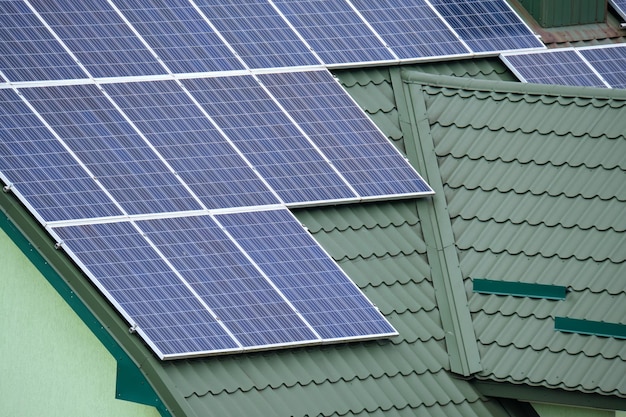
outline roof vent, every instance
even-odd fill
[[[520,2],[530,13],[541,26],[546,28],[599,23],[603,23],[606,21],[607,7],[607,0],[520,0]]]

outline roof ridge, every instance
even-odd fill
[[[541,96],[566,97],[574,99],[587,98],[585,99],[616,100],[621,100],[626,101],[626,90],[618,89],[599,88],[536,84],[518,82],[498,81],[424,73],[414,69],[402,68],[402,80],[407,83],[412,83],[423,84],[443,88],[449,88],[459,90],[469,90],[491,92],[521,94],[526,94],[534,96]]]

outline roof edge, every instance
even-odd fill
[[[166,375],[156,358],[149,353],[138,338],[129,334],[128,328],[120,317],[63,252],[55,247],[53,240],[41,226],[12,194],[0,192],[0,208],[4,216],[0,216],[0,226],[37,269],[116,360],[117,364],[116,398],[154,406],[163,417],[178,415],[194,416],[168,387]],[[131,376],[138,385],[133,387],[120,380],[120,376]]]
[[[591,99],[614,100],[626,100],[626,90],[622,89],[616,89],[555,85],[537,84],[518,82],[486,80],[435,74],[421,72],[416,69],[402,68],[402,81],[406,83],[414,83],[444,88],[460,89],[491,92],[528,94],[533,95],[566,97]]]
[[[626,398],[599,394],[597,393],[586,393],[578,391],[569,391],[561,389],[510,383],[506,382],[498,382],[477,380],[473,380],[472,384],[481,394],[490,397],[513,399],[530,402],[548,403],[571,406],[601,409],[626,411]]]

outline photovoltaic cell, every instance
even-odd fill
[[[255,347],[318,340],[316,336],[294,310],[270,284],[209,216],[142,221],[137,224],[141,228],[176,269],[244,347]],[[241,223],[240,227],[251,227]]]
[[[250,68],[269,68],[293,66],[316,65],[321,64],[296,34],[269,3],[252,0],[195,0],[196,4]]]
[[[97,285],[122,312],[131,324],[137,324],[137,331],[145,337],[161,357],[190,352],[206,352],[237,349],[238,345],[185,284],[176,275],[167,264],[130,223],[112,223],[54,228],[67,249],[84,268]]]
[[[326,339],[357,337],[395,334],[394,330],[377,310],[319,246],[287,210],[276,210],[218,215],[217,219],[243,248],[321,336]]]
[[[10,81],[29,81],[87,78],[87,76],[68,53],[23,1],[0,1],[0,69]]]
[[[353,9],[345,1],[309,0],[274,0],[274,3],[293,26],[304,38],[325,64],[337,64],[394,60],[395,58]]]
[[[626,20],[626,0],[609,0],[610,3],[613,7],[624,20]]]
[[[485,52],[532,48],[545,48],[518,16],[514,13],[504,0],[429,0],[442,16],[461,38],[474,52]]]
[[[280,202],[226,139],[174,81],[142,82],[107,84],[102,86],[123,111],[198,197],[206,207],[210,209],[275,204]]]
[[[190,4],[187,0],[182,1],[169,1],[166,6],[162,1],[152,0],[115,0],[115,4],[133,26],[151,46],[172,72],[176,73],[239,70],[244,68],[235,56],[215,33],[204,19]]]
[[[59,136],[75,153],[129,214],[135,214],[195,210],[202,208],[185,189],[165,165],[123,118],[106,97],[93,85],[68,86],[33,88],[22,89],[22,93]]]
[[[69,2],[60,0],[30,0],[33,6],[94,77],[107,77],[164,74],[165,70],[130,28],[107,2],[98,0],[85,0]]]
[[[41,217],[45,221],[65,220],[117,215],[122,214],[119,210],[88,174],[53,135],[12,90],[0,89],[0,156],[0,169],[5,181],[13,185]]]
[[[616,46],[592,48],[582,48],[578,50],[584,57],[612,88],[626,88],[626,47],[615,45]]]
[[[512,70],[521,77],[523,81],[531,83],[583,86],[606,87],[602,81],[576,52],[575,50],[563,50],[538,53],[507,55],[503,56],[503,60],[507,63]]]
[[[304,72],[260,75],[260,80],[280,102],[287,111],[362,197],[387,196],[417,193],[425,194],[433,192],[405,159],[384,136],[327,71]]]
[[[435,13],[424,0],[413,0],[408,2],[404,0],[380,0],[375,2],[368,0],[351,0],[352,3],[392,49],[400,59],[439,56],[446,56],[469,53],[468,49],[462,44],[456,36]]]
[[[285,203],[295,203],[355,198],[354,194],[317,151],[307,140],[254,79],[248,76],[191,79],[181,81],[186,87],[233,142],[236,146],[259,171]]]

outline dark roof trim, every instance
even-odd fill
[[[401,124],[407,156],[435,191],[435,195],[416,202],[417,209],[427,249],[427,255],[430,266],[437,304],[445,333],[446,346],[450,360],[450,370],[466,377],[482,370],[478,348],[457,252],[446,200],[426,112],[426,105],[420,88],[405,90],[399,68],[389,68]]]
[[[616,338],[621,339],[626,339],[626,325],[617,323],[613,323],[561,317],[555,317],[555,330],[570,333],[576,333],[586,335],[591,335]]]
[[[567,292],[567,287],[555,285],[551,285],[531,283],[504,281],[473,278],[473,291],[477,293],[484,294],[506,295],[555,300],[565,300]]]
[[[626,411],[626,398],[622,398],[592,393],[582,393],[578,391],[568,391],[560,389],[553,389],[542,387],[538,387],[500,382],[492,382],[475,380],[471,383],[481,394],[491,397],[515,399],[522,401],[529,402],[549,403],[562,405],[582,407],[611,410],[622,410]]]
[[[155,406],[163,417],[178,415],[194,416],[185,403],[181,403],[171,392],[166,384],[167,378],[156,358],[150,354],[137,337],[129,334],[127,325],[63,252],[55,248],[55,243],[47,233],[11,193],[0,192],[0,207],[5,216],[0,216],[0,226],[60,295],[76,313],[117,361],[117,375],[116,398]]]
[[[597,99],[605,100],[609,99],[620,100],[626,100],[626,89],[616,89],[551,85],[524,83],[520,82],[498,81],[468,78],[469,77],[458,77],[425,73],[416,70],[403,68],[402,71],[402,81],[409,83],[414,83],[444,88],[463,89],[480,91],[551,96],[559,96],[576,98]]]

